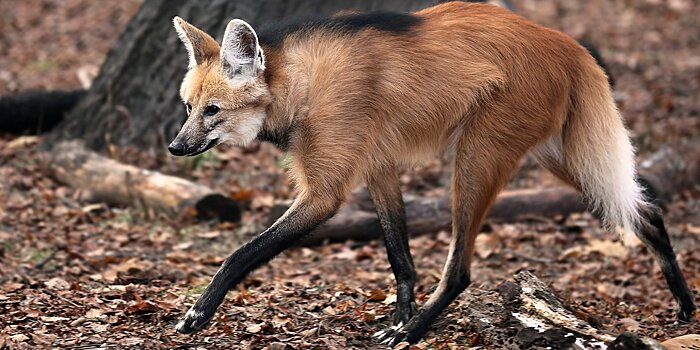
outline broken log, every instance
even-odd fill
[[[206,186],[180,178],[123,164],[88,150],[80,142],[64,142],[57,145],[45,156],[49,173],[58,181],[81,191],[81,199],[91,202],[101,202],[113,205],[133,206],[141,209],[148,213],[149,211],[162,212],[177,218],[191,208],[195,210],[198,218],[235,222],[240,221],[241,211],[238,203]]]
[[[661,206],[670,201],[682,191],[696,187],[700,181],[700,138],[677,148],[665,146],[641,162],[639,168],[639,179],[650,195]],[[586,211],[587,208],[578,192],[567,186],[544,189],[522,189],[505,191],[498,196],[487,217],[487,222],[515,222],[540,217],[552,218]],[[327,223],[317,228],[303,244],[313,245],[328,241],[358,240],[363,241],[381,238],[382,232],[369,195],[365,189],[355,192],[344,207]],[[409,234],[413,236],[450,228],[451,223],[451,210],[450,199],[445,197],[423,198],[406,195],[404,199]],[[275,205],[269,216],[271,222],[278,218],[289,207],[289,203]]]
[[[695,139],[677,147],[672,147],[667,145],[663,146],[656,152],[649,157],[641,161],[638,168],[640,181],[645,185],[652,195],[658,200],[661,205],[672,200],[675,196],[688,189],[700,190],[700,139]]]
[[[509,222],[520,221],[538,217],[552,217],[585,211],[586,207],[576,191],[568,187],[557,187],[546,189],[522,189],[506,191],[499,195],[487,219],[491,222]],[[354,194],[352,199],[327,223],[319,227],[304,241],[303,245],[317,245],[327,240],[332,242],[348,240],[350,239],[360,241],[379,239],[382,234],[380,225],[368,195],[365,191],[359,191]],[[451,228],[451,202],[449,198],[442,197],[434,198],[422,198],[408,195],[404,197],[408,232],[411,237]],[[276,205],[270,213],[271,222],[283,214],[290,204],[285,203]]]
[[[550,349],[561,350],[576,349],[655,350],[664,348],[655,340],[646,338],[627,332],[617,335],[599,330],[573,315],[545,284],[530,272],[522,271],[514,275],[515,282],[505,282],[495,291],[487,291],[476,288],[468,289],[463,303],[459,305],[459,313],[467,316],[468,320],[465,324],[475,336],[476,344],[470,345],[488,348],[511,349]]]

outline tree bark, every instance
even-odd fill
[[[108,158],[103,157],[94,152],[87,150],[78,142],[63,142],[55,146],[50,156],[46,156],[49,173],[60,182],[80,190],[82,199],[89,202],[102,202],[115,205],[125,205],[138,208],[147,214],[151,212],[163,212],[174,217],[182,216],[191,210],[201,219],[216,218],[223,221],[238,222],[241,216],[241,210],[237,202],[224,196],[205,186],[183,179],[123,164]]]
[[[107,57],[89,92],[71,112],[63,122],[52,131],[44,146],[49,147],[61,140],[80,138],[92,149],[103,149],[108,145],[132,145],[144,148],[164,149],[184,121],[185,113],[178,96],[180,83],[186,71],[187,55],[173,28],[172,19],[175,15],[182,17],[220,40],[228,21],[234,18],[244,19],[255,27],[285,18],[330,14],[345,9],[410,11],[429,6],[437,2],[429,0],[241,0],[234,1],[224,0],[195,1],[191,0],[149,0],[144,3],[128,25]]]

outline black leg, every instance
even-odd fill
[[[639,237],[645,245],[649,249],[653,252],[669,287],[680,308],[677,315],[679,320],[685,322],[689,322],[695,309],[694,298],[688,287],[684,277],[678,265],[675,253],[671,245],[669,237],[665,227],[663,219],[657,208],[648,208],[641,211],[648,223],[643,223],[639,233]]]
[[[464,291],[470,283],[470,266],[476,237],[479,232],[484,216],[498,193],[505,184],[521,158],[521,154],[512,155],[515,151],[524,152],[494,135],[506,135],[508,130],[496,132],[483,133],[485,125],[476,124],[465,129],[455,148],[455,159],[452,183],[452,237],[447,259],[438,288],[429,299],[407,323],[378,335],[382,340],[392,346],[403,341],[414,343],[421,339],[441,312]],[[490,117],[475,121],[491,120]],[[499,117],[509,118],[507,114]],[[509,111],[506,107],[502,111]]]
[[[255,269],[291,246],[305,236],[315,227],[332,216],[340,203],[329,203],[306,197],[297,199],[292,207],[272,226],[239,249],[227,258],[206,289],[176,327],[179,333],[189,333],[204,328],[214,315],[218,307],[223,301],[228,290],[236,285]]]
[[[416,280],[416,274],[408,243],[408,239],[404,206],[399,185],[398,173],[394,167],[388,170],[379,172],[367,180],[367,186],[375,206],[378,217],[383,230],[385,243],[389,260],[397,283],[397,303],[394,318],[394,324],[407,323],[417,310],[414,295],[414,287]]]
[[[470,282],[469,272],[457,272],[456,270],[450,272],[449,276],[442,275],[449,280],[445,282],[441,281],[441,285],[438,290],[432,295],[430,299],[409,322],[402,327],[398,329],[389,343],[392,347],[401,341],[407,341],[412,344],[417,342],[424,337],[429,328],[444,309],[451,303],[469,286]]]

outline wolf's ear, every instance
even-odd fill
[[[196,65],[201,64],[207,60],[217,56],[220,48],[216,40],[206,33],[195,27],[181,18],[176,16],[173,19],[174,26],[180,39],[183,43],[188,51],[189,61],[188,68],[191,69]]]
[[[257,77],[259,73],[265,69],[265,61],[263,51],[259,44],[257,35],[251,26],[243,20],[237,19],[233,19],[227,26],[221,47],[221,54],[222,66],[225,74],[229,79],[250,78]]]

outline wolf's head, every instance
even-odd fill
[[[238,145],[245,145],[254,140],[261,129],[266,116],[266,108],[271,99],[269,91],[264,79],[265,59],[256,34],[249,24],[236,18],[228,23],[221,46],[209,35],[176,16],[173,22],[178,35],[186,47],[189,57],[189,69],[181,85],[180,94],[188,115],[186,122],[168,148],[174,156],[192,156],[203,152],[225,141]]]

